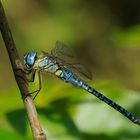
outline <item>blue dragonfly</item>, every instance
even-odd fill
[[[34,82],[35,74],[37,71],[38,73],[39,85],[39,89],[31,93],[31,94],[36,92],[36,95],[33,97],[35,98],[41,89],[41,72],[47,72],[51,73],[55,75],[62,80],[67,83],[69,83],[75,86],[85,90],[95,96],[99,99],[113,108],[119,112],[130,120],[134,123],[140,125],[140,121],[133,115],[125,109],[116,103],[99,92],[84,82],[83,77],[90,79],[92,78],[92,76],[90,72],[80,64],[78,63],[68,63],[66,60],[69,58],[74,58],[74,56],[72,52],[70,51],[66,45],[58,41],[57,41],[55,46],[51,51],[50,53],[45,52],[43,51],[39,54],[35,52],[30,52],[25,55],[24,56],[24,63],[26,67],[26,73],[31,75],[30,78],[31,76],[30,80],[29,78],[26,79],[30,82]]]

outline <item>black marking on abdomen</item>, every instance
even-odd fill
[[[101,100],[107,104],[112,107],[116,110],[118,111],[125,116],[130,120],[135,123],[139,125],[140,125],[140,121],[138,119],[125,109],[119,105],[117,104],[113,101],[106,97],[102,94],[97,91],[91,87],[87,85],[84,83],[82,87],[83,88],[86,90],[84,87],[88,87],[87,91],[94,95]]]
[[[125,116],[130,120],[135,123],[139,125],[140,125],[140,121],[138,119],[125,109],[119,105],[117,104],[113,101],[106,97],[102,94],[97,91],[93,88],[84,83],[83,81],[78,78],[71,72],[67,70],[65,70],[61,73],[60,78],[66,82],[70,83],[78,87],[80,87],[84,89],[90,93],[94,95],[101,100],[113,108],[118,111]]]

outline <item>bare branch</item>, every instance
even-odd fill
[[[31,126],[32,132],[35,140],[45,140],[46,138],[46,136],[42,130],[40,126],[40,125],[37,114],[35,106],[34,106],[32,98],[30,96],[26,96],[30,93],[28,86],[28,84],[25,77],[26,77],[25,73],[21,70],[23,70],[23,67],[19,57],[18,54],[15,43],[14,42],[9,26],[7,21],[3,7],[1,1],[0,2],[0,28],[3,39],[5,43],[5,44],[9,57],[12,67],[14,73],[15,79],[17,83],[23,100],[28,116],[29,121]]]

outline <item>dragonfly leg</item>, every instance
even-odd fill
[[[40,91],[42,87],[41,78],[41,73],[40,72],[42,71],[38,71],[38,74],[39,86],[38,90],[35,91],[30,94],[36,93],[34,97],[33,96],[33,100],[34,100]]]
[[[33,70],[29,73],[27,74],[30,75],[31,78],[30,79],[26,77],[26,80],[29,82],[34,82],[36,70]]]
[[[41,76],[40,72],[42,71],[38,71],[38,76],[39,82],[39,86],[38,90],[36,90],[27,94],[24,98],[26,98],[26,97],[31,95],[35,93],[36,93],[34,97],[33,96],[33,100],[34,100],[40,91],[41,89]],[[28,79],[29,82],[34,82],[35,76],[35,72],[36,72],[35,70],[32,74],[31,79]]]
[[[32,70],[24,69],[22,70],[24,74],[28,75],[32,73],[33,70],[31,69]]]
[[[23,80],[27,80],[29,82],[34,82],[36,70],[34,69],[29,70],[27,69],[22,70],[24,69],[17,69],[20,70],[26,74],[26,75],[30,75],[30,78],[28,78],[26,77],[25,79],[19,75],[16,75],[22,78]],[[27,94],[24,98],[25,98],[30,95],[36,93],[34,97],[33,96],[33,100],[34,100],[40,91],[41,89],[41,73],[40,75],[41,70],[38,71],[39,87],[38,90],[36,90],[32,92]]]
[[[21,68],[16,69],[15,71],[22,71],[25,75],[33,75],[34,72],[35,72],[35,70],[27,70],[27,69],[21,69]],[[23,76],[21,76],[20,74],[16,73],[16,76],[21,78],[21,79],[24,80],[26,83],[27,81],[29,82],[32,81],[28,79],[27,77],[23,77]],[[26,81],[26,80],[28,80]]]
[[[21,71],[25,74],[29,75],[33,70],[33,69],[28,70],[30,69],[27,69],[23,68],[25,69],[20,68],[16,68],[18,69],[15,69],[15,71]]]
[[[25,73],[25,75],[31,76],[29,77],[31,78],[27,78],[27,76],[26,76],[26,80],[29,82],[34,82],[36,70],[34,69],[29,70],[27,69],[23,69],[25,70],[21,70]]]

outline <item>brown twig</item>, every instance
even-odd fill
[[[46,136],[42,130],[40,126],[40,125],[37,114],[36,109],[33,102],[32,98],[30,96],[26,96],[30,93],[28,86],[28,83],[27,83],[25,78],[26,76],[22,70],[23,70],[23,67],[17,52],[16,46],[13,39],[9,26],[7,21],[3,7],[1,1],[0,2],[0,28],[3,39],[5,43],[5,44],[9,57],[12,67],[14,73],[15,79],[17,83],[23,100],[28,116],[28,117],[31,127],[34,139],[37,140],[46,140]]]

